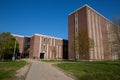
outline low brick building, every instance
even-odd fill
[[[63,38],[58,38],[44,35],[40,34],[34,34],[34,35],[30,37],[18,35],[13,35],[16,37],[19,44],[19,49],[22,56],[25,57],[33,58],[38,59],[67,59],[68,54],[67,51],[67,44],[68,46],[67,40],[61,39]]]

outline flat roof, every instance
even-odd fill
[[[36,34],[38,33],[34,34],[35,35],[47,37],[57,39],[64,40],[62,38],[52,37],[54,36],[49,36],[41,34]],[[23,37],[32,37],[30,36],[24,36],[15,34],[11,34],[14,36]]]
[[[58,39],[62,40],[64,39],[60,38],[49,36],[41,34],[33,34],[35,35],[42,36],[50,38]]]
[[[22,37],[26,37],[24,36],[15,34],[11,34],[14,36]]]

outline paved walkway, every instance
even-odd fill
[[[32,65],[30,69],[26,78],[26,80],[73,80],[73,79],[67,76],[61,71],[57,69],[50,64],[45,62],[36,61],[32,61],[33,64]]]

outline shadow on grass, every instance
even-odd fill
[[[120,76],[113,73],[95,73],[93,74],[88,74],[84,75],[79,78],[81,80],[119,80],[120,78]]]
[[[120,60],[116,60],[116,61],[93,61],[93,62],[91,62],[91,64],[105,64],[105,65],[117,65],[117,66],[120,66]],[[89,63],[90,63],[90,62]]]

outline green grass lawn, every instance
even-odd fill
[[[94,62],[82,61],[84,62],[70,63],[61,63],[56,65],[66,71],[73,73],[74,76],[79,80],[120,80],[120,61],[92,61]]]
[[[17,70],[26,65],[28,63],[25,61],[9,61],[5,62],[0,62],[0,80],[14,80],[12,79],[16,71]]]

